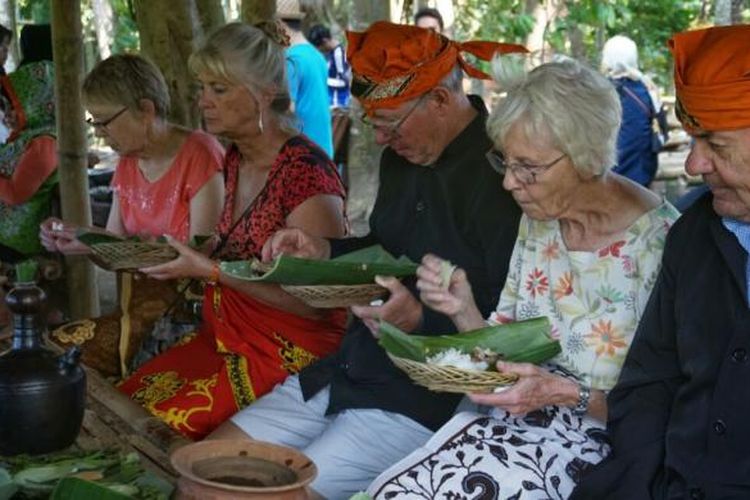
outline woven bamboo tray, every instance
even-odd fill
[[[133,270],[169,262],[178,256],[177,251],[167,243],[127,241],[120,242],[91,244],[92,259],[97,265],[111,271]]]
[[[388,356],[397,367],[408,374],[415,383],[437,392],[464,393],[490,393],[496,388],[513,384],[519,378],[514,374],[507,374],[491,371],[482,371],[466,370],[448,366],[438,366],[394,356],[389,353]]]
[[[348,307],[354,305],[368,305],[374,300],[384,297],[387,293],[387,289],[377,284],[365,284],[361,285],[328,285],[302,286],[282,285],[282,289],[313,307],[320,308],[329,308]]]

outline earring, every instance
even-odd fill
[[[261,134],[263,134],[264,130],[263,119],[263,113],[262,108],[259,113],[258,126],[259,129]]]

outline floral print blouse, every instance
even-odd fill
[[[559,339],[563,351],[552,361],[573,373],[596,389],[608,390],[614,387],[635,331],[659,272],[666,233],[680,214],[670,203],[665,202],[638,218],[628,229],[621,239],[595,252],[566,250],[558,220],[538,221],[522,216],[508,276],[496,310],[487,321],[496,324],[547,316],[552,324],[552,336]]]

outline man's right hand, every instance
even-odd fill
[[[267,262],[273,260],[281,254],[304,258],[319,260],[324,260],[330,258],[331,249],[328,240],[324,238],[310,235],[300,229],[292,228],[279,230],[266,241],[262,250],[262,261]]]

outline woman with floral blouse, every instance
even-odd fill
[[[488,153],[491,163],[504,174],[503,187],[511,192],[523,211],[507,279],[497,309],[487,320],[492,325],[543,316],[550,318],[553,336],[560,340],[562,353],[544,366],[499,361],[497,370],[519,374],[518,383],[494,394],[469,394],[478,411],[459,413],[424,446],[380,476],[369,488],[375,498],[512,498],[517,499],[566,498],[589,466],[600,461],[610,452],[605,440],[606,392],[614,386],[640,317],[655,282],[666,234],[679,213],[651,192],[608,169],[614,164],[617,133],[621,116],[620,102],[612,85],[594,71],[574,61],[545,64],[528,73],[511,60],[504,59],[494,62],[495,77],[508,94],[488,119],[489,134],[497,147]],[[426,255],[418,272],[422,302],[451,318],[461,332],[487,325],[476,307],[464,271],[455,270],[446,289],[441,284],[442,259]]]

